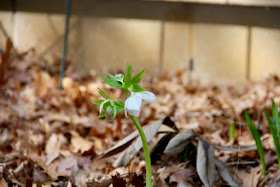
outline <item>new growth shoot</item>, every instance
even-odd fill
[[[267,109],[265,107],[264,111],[268,124],[270,132],[271,132],[274,143],[276,153],[278,162],[278,167],[280,170],[280,151],[279,134],[280,130],[279,123],[279,114],[278,107],[275,103],[273,99],[272,102],[272,109],[271,107],[272,114],[272,118],[270,115]],[[246,123],[249,128],[254,139],[256,144],[259,155],[261,160],[261,164],[263,169],[263,173],[265,176],[266,172],[266,168],[264,152],[260,135],[254,124],[251,119],[248,112],[246,110],[245,113]]]
[[[152,181],[151,176],[152,176],[150,155],[146,138],[142,128],[137,118],[140,114],[142,102],[143,100],[149,102],[157,102],[156,97],[153,93],[142,87],[138,85],[140,82],[145,71],[141,71],[132,78],[131,73],[132,67],[129,65],[127,65],[126,73],[125,75],[121,74],[117,74],[115,75],[109,74],[109,78],[100,76],[100,77],[105,83],[114,88],[122,89],[126,97],[126,101],[124,102],[120,100],[111,100],[109,96],[103,91],[99,88],[99,94],[105,99],[95,101],[92,103],[100,106],[99,111],[99,117],[101,118],[106,117],[107,121],[115,119],[117,115],[124,110],[126,117],[130,116],[138,131],[140,135],[143,145],[145,155],[146,167],[146,187],[152,187]]]

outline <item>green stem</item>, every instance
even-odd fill
[[[145,153],[146,169],[146,186],[148,187],[152,187],[152,182],[151,175],[152,177],[151,164],[150,155],[148,146],[146,138],[143,130],[140,124],[135,116],[131,116],[130,114],[130,116],[138,131],[140,135],[143,145],[144,153]]]

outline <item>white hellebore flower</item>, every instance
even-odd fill
[[[139,92],[131,92],[131,94],[127,99],[125,102],[125,114],[127,118],[127,111],[131,116],[135,116],[138,117],[140,113],[141,108],[142,100],[144,100],[148,102],[155,102],[157,101],[156,97],[152,92],[146,91],[143,91]]]

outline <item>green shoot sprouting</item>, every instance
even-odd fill
[[[260,140],[260,135],[257,129],[256,128],[255,124],[253,123],[250,117],[248,112],[246,110],[245,113],[246,123],[249,128],[254,139],[256,144],[259,156],[261,160],[262,168],[263,175],[266,175],[266,168],[264,152],[261,139]]]
[[[279,138],[280,130],[279,117],[278,108],[273,99],[272,100],[272,114],[273,118],[275,121],[277,136],[277,138]]]
[[[276,151],[278,163],[279,170],[280,168],[280,148],[279,141],[275,127],[272,120],[271,119],[269,114],[267,110],[268,109],[264,109],[265,114],[268,122],[269,128],[273,137],[273,139]]]
[[[230,141],[233,142],[234,142],[235,136],[235,124],[233,121],[230,127]]]

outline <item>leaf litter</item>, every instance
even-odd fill
[[[1,53],[0,82],[0,186],[104,186],[144,186],[145,163],[142,159],[143,155],[142,146],[131,120],[122,115],[110,123],[98,118],[98,108],[90,102],[100,99],[98,88],[104,90],[113,98],[121,98],[121,92],[111,89],[102,82],[94,72],[83,74],[75,72],[70,62],[67,67],[63,81],[64,90],[60,91],[58,87],[60,59],[56,57],[52,62],[44,62],[31,50],[20,54],[13,48],[12,41],[8,39],[6,47]],[[161,76],[148,78],[142,84],[157,95],[158,103],[144,103],[142,113],[139,119],[144,128],[151,150],[153,177],[155,186],[255,186],[277,186],[279,182],[279,174],[274,146],[265,117],[261,111],[265,108],[271,108],[272,97],[276,104],[280,103],[280,78],[273,75],[268,76],[261,82],[249,82],[235,87],[231,86],[202,85],[196,80],[186,82],[187,69],[174,74],[166,73]],[[261,174],[260,162],[253,139],[244,122],[244,109],[248,111],[254,123],[259,124],[259,129],[268,165],[268,173],[266,177]],[[236,126],[234,140],[230,141],[230,127],[234,120]]]

